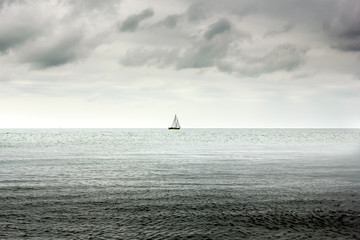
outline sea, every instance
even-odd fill
[[[169,131],[165,129],[0,129],[0,239],[360,239],[360,129],[182,129],[178,131]]]

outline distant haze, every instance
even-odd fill
[[[171,1],[109,0],[105,1],[87,0],[58,0],[42,1],[20,0],[0,0],[0,128],[25,127],[156,127],[167,128],[177,113],[181,127],[360,127],[360,0],[221,0],[187,0]]]

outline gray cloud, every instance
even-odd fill
[[[219,34],[221,34],[227,31],[230,31],[231,27],[231,25],[229,21],[225,19],[219,19],[216,23],[212,24],[205,33],[204,36],[206,39],[210,40],[214,37]]]
[[[0,52],[5,52],[8,50],[36,37],[40,32],[41,34],[41,29],[36,27],[37,26],[30,26],[26,23],[25,22],[23,23],[19,23],[14,26],[8,26],[4,29],[1,25],[0,28]]]
[[[20,56],[21,62],[29,63],[36,68],[40,69],[58,66],[73,62],[82,57],[84,53],[82,48],[81,41],[84,35],[79,31],[70,32],[66,35],[59,37],[55,36],[57,40],[48,42],[46,41],[41,41],[31,47],[33,48],[25,49],[24,52]]]
[[[274,0],[270,1],[256,0],[225,0],[221,1],[215,0],[196,0],[196,5],[202,5],[206,6],[206,15],[209,16],[220,15],[228,17],[230,15],[234,15],[243,19],[246,17],[255,15],[282,22],[290,22],[295,27],[298,25],[302,25],[309,29],[313,30],[315,29],[320,32],[322,29],[322,25],[324,21],[331,20],[335,15],[339,5],[347,4],[347,0],[339,2],[338,0],[322,0],[318,1],[308,0]],[[186,0],[190,4],[194,4],[194,0]]]
[[[321,1],[305,0],[301,1],[297,0],[275,0],[271,1],[253,0],[226,0],[222,1],[212,0],[197,0],[196,5],[206,4],[207,14],[212,15],[219,13],[226,14],[232,14],[241,16],[241,17],[253,15],[261,16],[268,19],[283,22],[290,22],[292,25],[287,25],[280,29],[270,29],[262,36],[265,38],[273,37],[283,33],[289,32],[295,28],[301,29],[303,35],[308,34],[313,34],[320,38],[324,38],[328,37],[328,42],[325,38],[324,44],[328,44],[332,47],[344,51],[360,51],[360,1],[356,0],[344,0],[340,1],[336,0]],[[188,3],[194,3],[189,0]],[[324,33],[324,24],[326,25]]]
[[[202,38],[193,41],[190,47],[179,49],[167,49],[155,48],[151,49],[137,48],[128,51],[125,57],[120,61],[123,66],[146,66],[173,67],[178,70],[185,69],[197,69],[216,68],[223,72],[237,75],[257,77],[263,74],[279,71],[291,71],[296,69],[302,65],[305,61],[306,49],[290,44],[279,45],[264,55],[254,56],[245,54],[246,50],[239,48],[239,41],[248,41],[251,36],[240,31],[230,31],[231,27],[230,23],[226,19],[221,19],[214,24],[210,25]],[[230,34],[223,34],[226,32]]]
[[[258,57],[242,56],[242,61],[233,62],[231,67],[230,65],[227,69],[231,69],[241,75],[258,76],[262,74],[269,73],[277,71],[291,71],[299,67],[305,63],[305,57],[307,49],[300,48],[290,44],[284,44],[276,47],[268,53],[266,55]]]
[[[104,1],[92,0],[75,0],[77,1],[69,0],[62,0],[70,6],[69,13],[70,16],[75,19],[80,17],[91,18],[97,17],[97,14],[101,13],[101,16],[104,17],[112,15],[114,19],[117,15],[123,0],[108,0]]]
[[[168,16],[159,23],[169,28],[175,28],[177,26],[178,22],[181,17],[180,15],[173,14]]]
[[[325,25],[325,29],[329,32],[332,42],[332,46],[341,50],[348,51],[360,51],[360,1],[354,0],[346,0],[344,5],[342,5],[338,11],[338,15],[336,15],[334,19],[327,25]]]
[[[210,25],[204,35],[197,40],[193,39],[189,47],[175,48],[166,50],[158,48],[152,49],[151,51],[140,48],[128,51],[125,57],[120,62],[125,66],[132,66],[153,65],[165,67],[171,66],[177,69],[196,68],[203,68],[214,67],[227,54],[229,46],[232,40],[232,36],[230,35],[222,34],[225,32],[230,32],[231,25],[228,20],[220,19],[215,23]],[[243,35],[239,34],[236,39],[240,41]],[[216,35],[220,36],[215,38]]]
[[[149,49],[139,48],[128,51],[125,57],[119,62],[125,66],[148,66],[150,65],[164,67],[175,67],[176,69],[199,68],[197,69],[212,67],[216,66],[221,59],[226,56],[230,43],[230,36],[225,36],[214,39],[211,42],[205,39],[201,39],[192,43],[192,45],[187,48],[178,49],[174,48],[170,49],[157,48]]]
[[[5,0],[0,0],[0,10],[7,1]]]
[[[229,45],[225,41],[211,42],[207,42],[203,41],[196,44],[190,48],[186,50],[182,57],[181,55],[176,65],[177,69],[194,68],[203,68],[216,66],[218,62],[221,58],[225,57],[227,53]]]
[[[154,15],[154,11],[150,8],[144,10],[138,14],[135,14],[130,16],[119,26],[119,30],[124,32],[128,31],[127,32],[135,31],[138,27],[140,22],[144,20],[153,16]]]
[[[129,66],[133,67],[140,66],[149,66],[166,67],[172,65],[177,59],[179,54],[178,50],[174,49],[152,48],[153,49],[139,48],[135,48],[133,49],[129,49],[126,54],[125,57],[120,60],[120,63],[124,66]]]
[[[16,1],[9,5],[6,0],[6,7],[0,13],[0,52],[5,53],[10,49],[20,45],[26,42],[35,38],[46,31],[49,25],[46,21],[47,21],[47,17],[41,16],[35,17],[33,13],[35,7],[24,7],[19,11],[16,6],[14,6]],[[6,21],[3,20],[6,19]]]
[[[235,52],[229,51],[233,46],[228,43],[229,38],[226,38],[215,41],[200,41],[184,51],[179,51],[175,49],[146,49],[142,48],[129,50],[126,55],[121,61],[122,66],[150,66],[167,67],[172,66],[179,70],[192,68],[195,69],[204,69],[214,67],[224,72],[241,76],[259,77],[264,74],[279,71],[291,71],[296,69],[305,63],[307,50],[290,44],[285,44],[277,46],[268,53],[262,56],[256,56],[256,57],[239,54],[239,50]]]
[[[206,6],[200,3],[194,3],[196,4],[192,4],[188,9],[186,13],[187,17],[190,22],[196,22],[201,20],[207,17],[206,16],[204,6]]]
[[[16,4],[22,2],[24,2],[24,0],[0,0],[0,9],[5,6],[7,5]]]
[[[273,30],[269,31],[268,31],[262,36],[265,38],[272,37],[288,32],[293,29],[293,25],[289,24],[287,25],[286,25],[278,29]]]
[[[104,1],[94,0],[78,0],[76,1],[68,0],[69,5],[70,4],[74,4],[75,8],[89,11],[96,10],[113,9],[114,7],[122,2],[122,0],[108,0]]]
[[[98,45],[104,41],[104,34],[105,32],[102,25],[97,23],[92,23],[93,18],[107,20],[101,16],[108,12],[109,7],[120,2],[113,0],[107,1],[108,5],[104,3],[101,4],[96,1],[41,1],[36,4],[31,1],[21,0],[23,1],[10,1],[12,4],[5,2],[0,12],[0,19],[6,19],[6,21],[0,21],[0,52],[4,55],[14,55],[13,59],[23,63],[29,63],[32,67],[40,69],[61,65],[76,61],[85,57]],[[81,16],[73,13],[81,11]],[[102,38],[98,37],[101,34]]]

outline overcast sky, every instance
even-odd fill
[[[182,127],[189,127],[360,127],[360,0],[155,0],[151,1],[137,0],[42,0],[0,0],[0,127],[160,127],[165,128],[170,125],[176,112]]]

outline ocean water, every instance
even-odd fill
[[[183,129],[179,131],[169,131],[165,129],[0,129],[0,239],[275,239],[360,239],[360,129]]]

